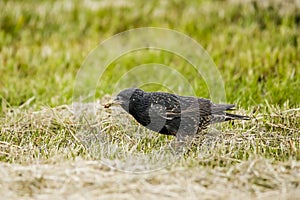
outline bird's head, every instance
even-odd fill
[[[130,100],[133,94],[138,90],[140,89],[134,88],[129,88],[124,90],[123,90],[115,97],[116,98],[111,101],[113,102],[110,102],[108,107],[115,105],[119,105],[128,112],[129,112],[129,106]]]

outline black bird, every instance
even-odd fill
[[[207,128],[210,124],[232,120],[238,119],[243,120],[249,120],[250,118],[246,116],[232,114],[225,112],[225,111],[234,109],[235,104],[214,104],[208,99],[186,96],[181,96],[173,94],[161,92],[146,92],[140,89],[134,88],[129,88],[120,92],[113,101],[104,107],[109,107],[112,105],[120,105],[124,110],[130,114],[142,125],[153,131],[168,135],[173,135],[179,138],[184,138],[187,136],[191,136]]]

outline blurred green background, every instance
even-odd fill
[[[77,72],[87,56],[102,41],[120,32],[139,27],[159,27],[172,29],[183,33],[193,38],[204,47],[215,62],[223,78],[228,102],[237,103],[245,108],[266,103],[278,105],[282,107],[299,107],[300,97],[299,93],[300,85],[300,47],[300,8],[292,1],[288,3],[277,1],[249,1],[245,2],[231,1],[146,1],[89,1],[0,1],[0,94],[2,111],[9,107],[16,107],[24,105],[37,109],[44,105],[55,106],[71,103],[75,78]],[[173,67],[181,73],[196,90],[196,95],[209,98],[209,94],[203,81],[194,70],[185,70],[189,64],[183,60],[167,52],[159,51],[144,51],[126,55],[117,60],[109,66],[102,81],[98,86],[96,97],[100,98],[113,92],[113,85],[123,73],[137,65],[154,62],[163,64]],[[157,85],[144,87],[149,90],[166,90]]]

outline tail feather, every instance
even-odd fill
[[[222,114],[220,113],[224,114],[224,111],[229,110],[234,110],[235,106],[234,104],[214,104],[211,108],[212,114]]]
[[[235,105],[233,104],[218,104],[212,106],[212,118],[211,122],[214,123],[222,122],[226,121],[235,120],[250,120],[250,117],[241,115],[233,114],[225,112],[226,111],[230,111],[235,109]]]
[[[232,120],[250,120],[250,117],[241,115],[233,114],[229,113],[225,113],[225,117],[226,115],[225,120],[225,121]]]

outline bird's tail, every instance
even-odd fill
[[[234,104],[217,104],[212,107],[212,123],[216,123],[221,122],[233,120],[250,120],[250,117],[241,115],[233,114],[225,112],[225,111],[229,111],[234,110]]]
[[[226,121],[235,120],[250,120],[250,117],[241,115],[233,114],[229,113],[225,113],[223,114],[213,114],[212,117],[211,122],[213,123],[217,123]]]
[[[225,121],[234,120],[250,120],[250,117],[249,116],[237,115],[238,114],[225,113]]]

